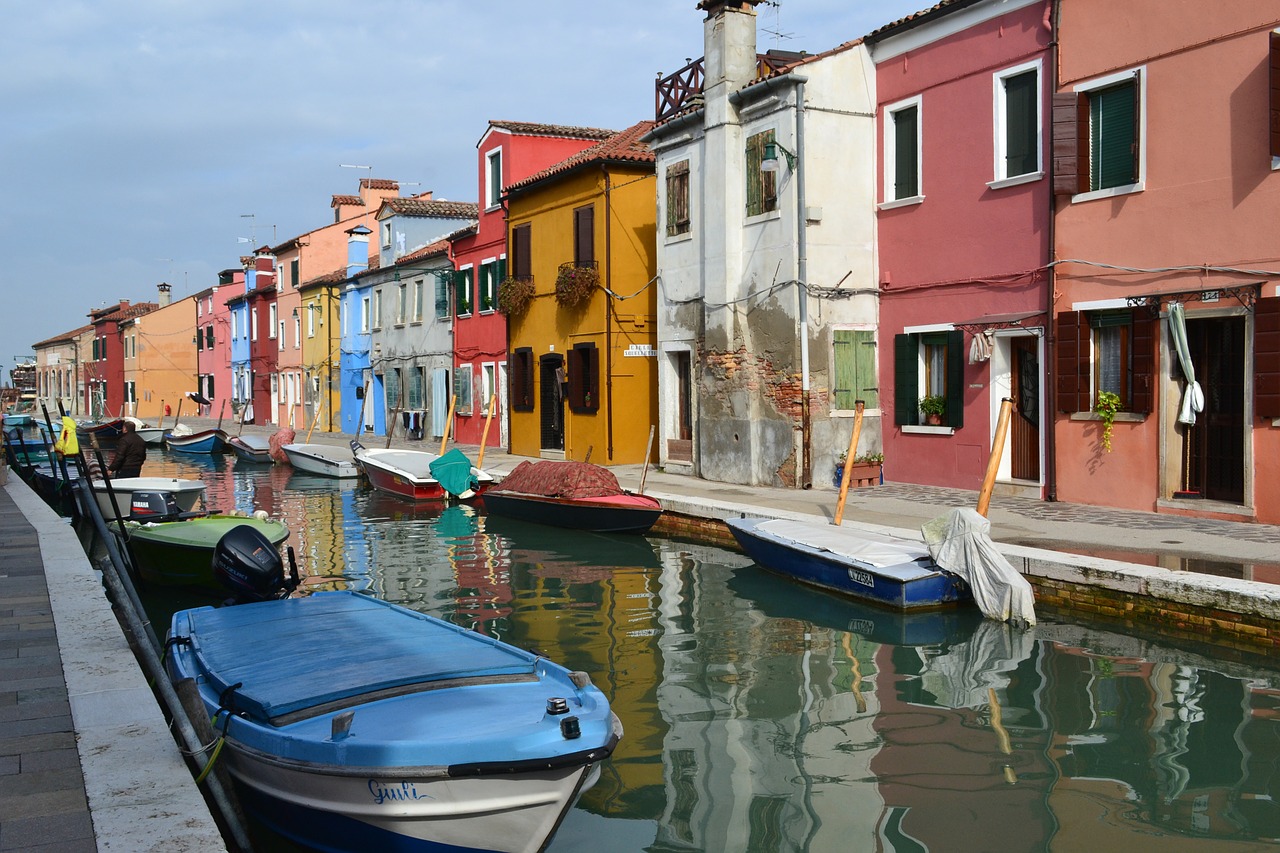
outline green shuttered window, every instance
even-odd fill
[[[876,369],[876,345],[874,332],[870,330],[835,330],[833,334],[834,378],[832,407],[838,410],[853,410],[858,399],[863,401],[867,409],[879,408],[878,383]]]

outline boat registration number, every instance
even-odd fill
[[[874,579],[872,573],[859,569],[848,569],[849,581],[869,587],[874,587]]]

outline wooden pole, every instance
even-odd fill
[[[248,408],[247,406],[242,406],[237,432],[237,436],[241,435],[245,421]]]
[[[166,400],[162,399],[160,408],[161,414],[160,420],[158,426],[159,429],[163,430],[164,421],[165,417],[165,401]]]
[[[360,409],[357,421],[356,438],[358,441],[363,433],[365,407],[371,391],[371,381],[366,381],[364,385],[364,393],[361,399]]]
[[[442,456],[445,452],[446,446],[449,436],[457,400],[457,394],[451,395],[450,405],[443,431],[439,454],[437,454]]]
[[[482,468],[483,461],[486,449],[487,437],[495,410],[496,400],[496,392],[491,394],[485,425],[482,434],[482,438],[476,464],[477,469]]]
[[[223,399],[219,417],[216,429],[220,430],[221,426],[225,413],[226,403],[226,399]]]
[[[841,525],[848,491],[850,486],[851,472],[857,452],[865,405],[864,401],[858,400],[855,404],[855,419],[851,437],[846,454],[838,500],[833,523],[837,526]]]
[[[307,433],[306,442],[310,444],[311,437],[320,417],[324,410],[324,401],[322,397],[318,402],[315,416]]]
[[[387,426],[386,439],[384,449],[389,448],[393,437],[395,425],[400,418],[401,409],[398,407],[391,412],[391,419]]]
[[[977,506],[977,512],[985,517],[988,513],[991,496],[996,476],[1002,456],[1004,444],[1010,421],[1013,404],[1012,398],[1002,398],[1000,412],[989,459]]]
[[[639,489],[637,494],[643,494],[646,479],[650,453],[655,431],[655,426],[651,425],[647,443]]]

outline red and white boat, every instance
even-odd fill
[[[413,501],[444,501],[453,498],[431,472],[431,463],[440,458],[435,454],[423,451],[396,449],[367,449],[353,442],[356,463],[375,489]],[[478,494],[494,482],[488,473],[472,467],[470,472],[479,485],[474,491]]]

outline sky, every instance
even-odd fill
[[[399,180],[403,196],[432,190],[435,198],[478,202],[476,146],[491,119],[622,129],[654,116],[654,80],[703,55],[703,17],[694,0],[546,0],[534,3],[511,0],[376,0],[355,4],[333,0],[52,0],[31,4],[0,0],[0,183],[9,200],[1,206],[0,359],[4,385],[15,362],[33,357],[31,345],[86,325],[88,311],[120,301],[155,301],[159,282],[171,283],[175,300],[207,288],[255,245],[279,243],[332,221],[331,196],[357,193],[361,177]],[[758,6],[758,49],[822,52],[930,5],[931,0],[783,0]]]

